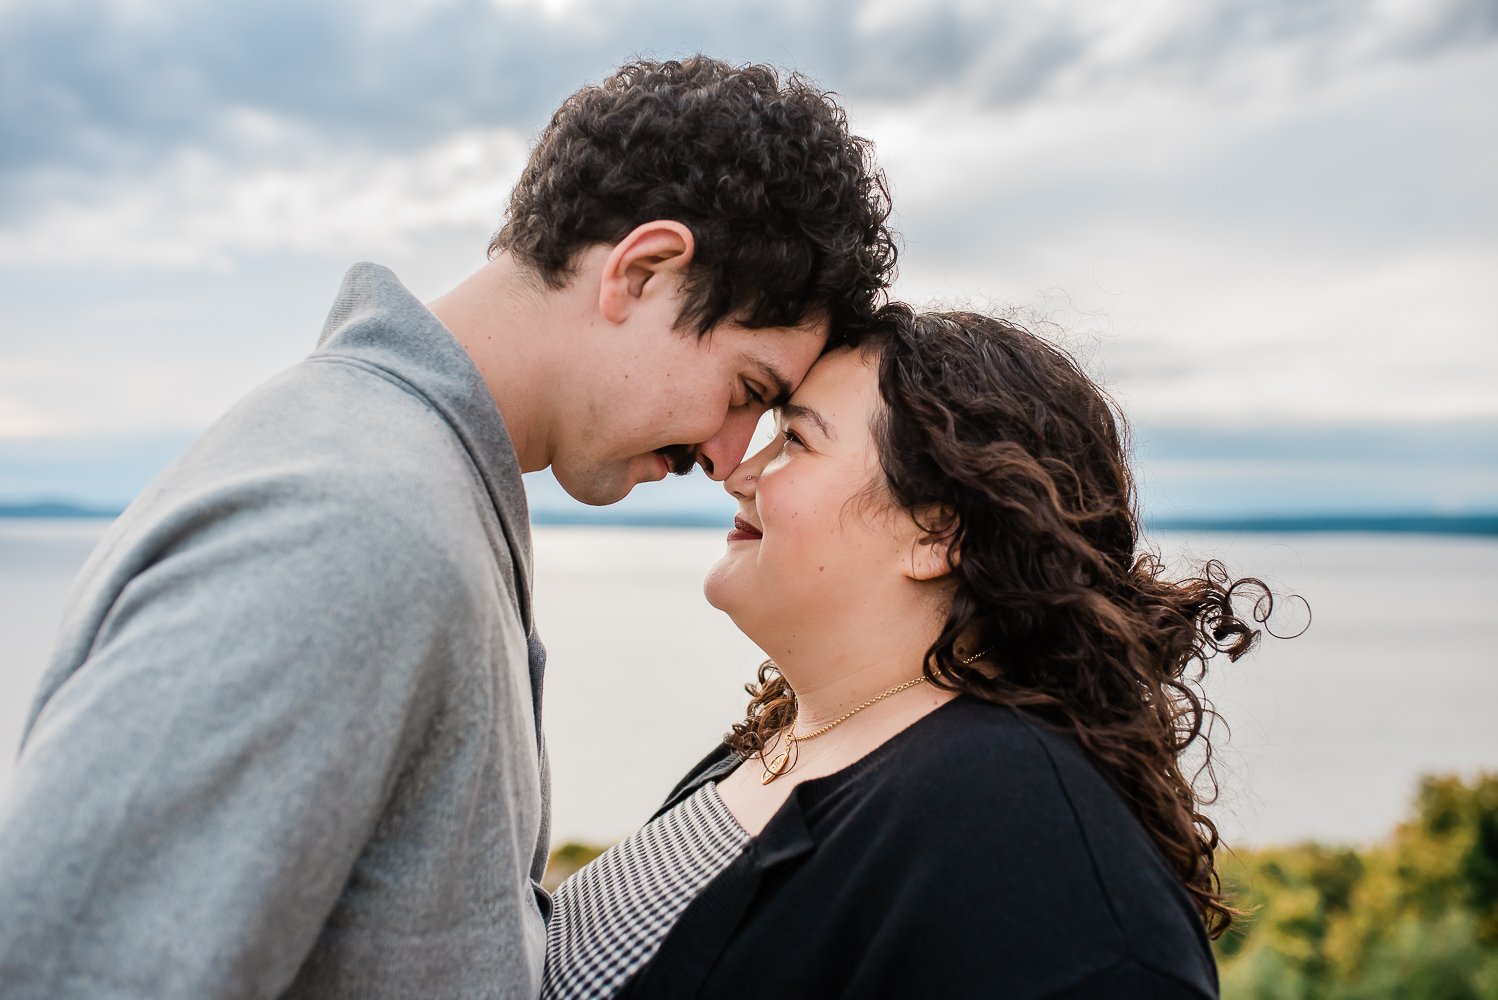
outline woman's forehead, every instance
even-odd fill
[[[804,408],[816,410],[826,416],[826,410],[840,405],[844,406],[874,390],[878,367],[864,353],[844,346],[827,353],[814,364],[801,384],[792,396],[790,402]]]

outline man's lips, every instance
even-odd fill
[[[750,540],[758,540],[762,538],[762,532],[755,528],[743,519],[735,516],[734,526],[727,536],[727,541]]]

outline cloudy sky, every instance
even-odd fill
[[[897,294],[912,301],[1011,310],[1083,355],[1133,418],[1148,505],[1163,514],[1498,509],[1498,114],[1498,0],[1027,2],[843,0],[816,4],[731,0],[684,5],[593,0],[268,0],[204,4],[177,0],[0,0],[0,503],[48,496],[117,505],[239,395],[308,352],[347,264],[365,258],[390,265],[419,296],[434,298],[478,266],[532,137],[564,95],[632,56],[701,52],[799,69],[840,94],[857,130],[873,138],[893,188],[904,253]]]

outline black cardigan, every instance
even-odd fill
[[[1071,740],[1014,711],[960,696],[929,714],[847,769],[800,784],[747,850],[692,901],[653,958],[627,985],[621,996],[659,998],[989,998],[1093,997],[1162,999],[1217,997],[1216,968],[1197,911],[1119,795]],[[730,772],[740,760],[722,745],[690,772],[661,809],[667,810],[703,783]]]

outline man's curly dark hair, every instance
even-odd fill
[[[700,55],[680,61],[630,63],[596,86],[587,86],[566,99],[541,134],[511,197],[505,221],[488,246],[491,257],[505,250],[534,269],[551,289],[563,288],[575,272],[575,255],[590,245],[616,243],[642,222],[668,218],[691,228],[696,252],[686,275],[680,323],[703,334],[727,318],[749,327],[792,326],[824,314],[836,336],[860,329],[878,307],[893,273],[897,251],[886,223],[890,207],[886,178],[873,163],[871,142],[849,133],[846,115],[828,94],[797,73],[782,82],[774,68],[761,65],[734,66]]]

